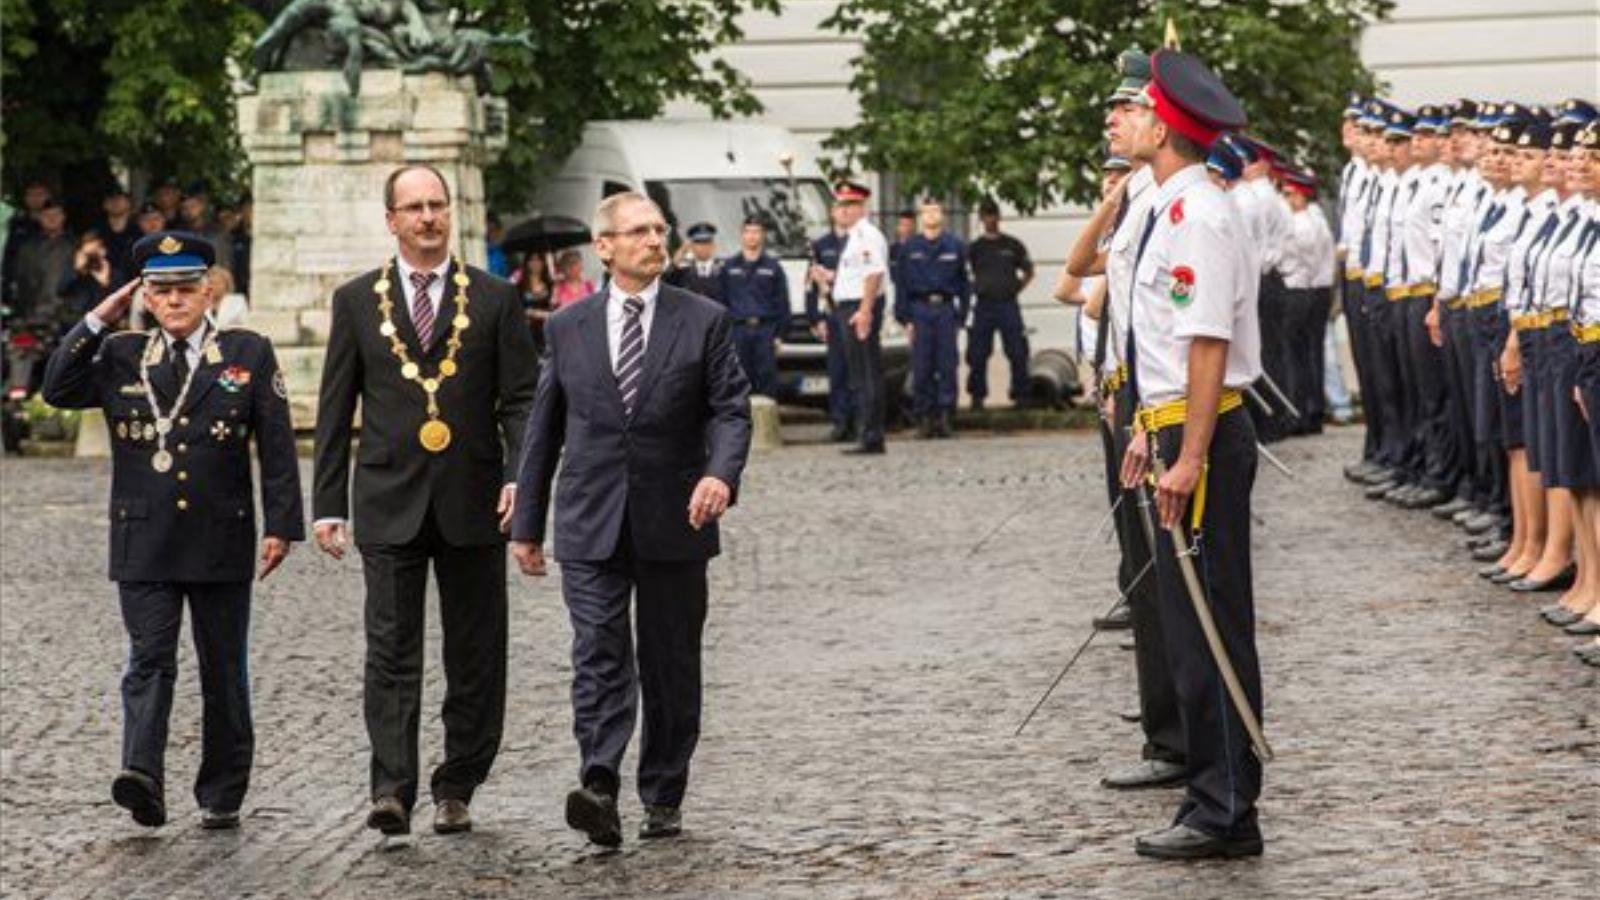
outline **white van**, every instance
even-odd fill
[[[762,214],[770,222],[767,250],[780,259],[789,277],[791,320],[782,333],[778,356],[780,401],[813,405],[826,404],[826,348],[812,336],[805,318],[804,276],[809,263],[809,242],[829,229],[830,189],[809,145],[784,128],[759,124],[720,122],[603,121],[587,123],[581,144],[535,194],[537,213],[569,216],[587,222],[600,199],[625,190],[643,191],[660,205],[679,235],[690,225],[704,221],[716,225],[719,257],[737,253],[739,228],[749,214]],[[903,397],[909,370],[909,346],[892,317],[886,321],[883,340],[885,379],[892,406]]]

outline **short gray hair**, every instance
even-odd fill
[[[655,209],[657,213],[662,213],[660,207],[645,194],[634,191],[622,191],[606,197],[597,206],[591,221],[592,236],[596,238],[606,234],[614,233],[616,214],[621,207],[635,203],[644,203]]]

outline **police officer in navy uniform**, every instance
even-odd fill
[[[999,206],[994,200],[986,198],[979,205],[979,217],[984,231],[969,244],[968,251],[976,297],[971,328],[968,335],[967,361],[969,366],[967,384],[973,410],[981,409],[987,394],[987,368],[994,337],[997,331],[1010,368],[1010,399],[1019,405],[1027,400],[1029,348],[1018,298],[1034,277],[1034,267],[1025,245],[1015,237],[1001,232]]]
[[[267,578],[304,534],[296,451],[283,377],[268,339],[243,329],[219,330],[206,316],[212,301],[205,273],[216,257],[210,243],[190,233],[157,231],[134,244],[131,261],[142,274],[105,299],[71,330],[48,363],[42,394],[52,406],[103,409],[113,447],[110,577],[119,584],[121,611],[129,639],[128,663],[121,685],[124,725],[122,771],[112,784],[113,799],[145,827],[165,824],[164,755],[177,666],[177,648],[185,599],[191,611],[203,701],[202,756],[195,787],[203,828],[235,829],[249,780],[254,746],[248,676],[248,639],[252,576]],[[123,318],[142,284],[145,304],[159,327],[146,333],[110,331],[110,325]],[[264,535],[257,555],[250,445],[254,437],[260,470]]]
[[[826,363],[829,388],[828,413],[832,426],[829,439],[836,443],[852,441],[856,438],[854,397],[850,383],[848,363],[845,351],[845,330],[849,327],[845,318],[839,315],[832,291],[832,278],[838,267],[841,254],[850,230],[842,225],[844,205],[836,201],[830,209],[831,224],[830,231],[810,243],[811,268],[808,273],[805,303],[807,321],[814,335],[826,345]]]
[[[723,263],[715,258],[717,229],[709,221],[692,224],[685,232],[688,239],[688,257],[682,261],[665,276],[664,280],[675,286],[721,303],[725,302],[722,277]]]
[[[758,214],[745,218],[741,231],[741,252],[724,261],[721,276],[723,299],[733,319],[733,335],[736,354],[755,394],[775,397],[777,386],[776,344],[789,313],[789,300],[787,278],[779,260],[765,250],[766,223]]]
[[[959,358],[956,345],[958,331],[966,324],[970,294],[963,241],[945,231],[942,206],[931,198],[923,201],[919,213],[920,232],[904,241],[898,263],[901,291],[897,294],[895,316],[911,337],[913,354],[913,399],[920,437],[949,437],[953,435],[953,414],[956,403]]]

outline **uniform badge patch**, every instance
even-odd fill
[[[1169,217],[1171,224],[1176,225],[1181,223],[1184,217],[1183,204],[1183,199],[1180,198],[1171,205],[1169,212]]]
[[[143,396],[147,393],[143,383],[132,383],[119,386],[119,394],[126,396]]]
[[[230,393],[236,393],[249,384],[252,375],[249,370],[239,366],[230,366],[218,377],[218,384]]]
[[[281,369],[274,373],[272,386],[275,394],[282,399],[288,400],[288,393],[286,385],[286,381],[282,370]]]
[[[1192,269],[1186,266],[1176,266],[1172,272],[1172,283],[1170,291],[1170,297],[1173,303],[1180,307],[1186,306],[1192,299],[1195,275]]]

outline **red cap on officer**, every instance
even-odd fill
[[[1156,51],[1151,60],[1152,78],[1146,89],[1157,117],[1178,133],[1208,149],[1224,131],[1239,131],[1248,121],[1241,105],[1216,76],[1197,57],[1177,50],[1164,49]]]
[[[866,187],[858,183],[849,181],[841,181],[835,187],[834,195],[836,201],[844,203],[853,202],[863,202],[870,198],[872,192]]]

